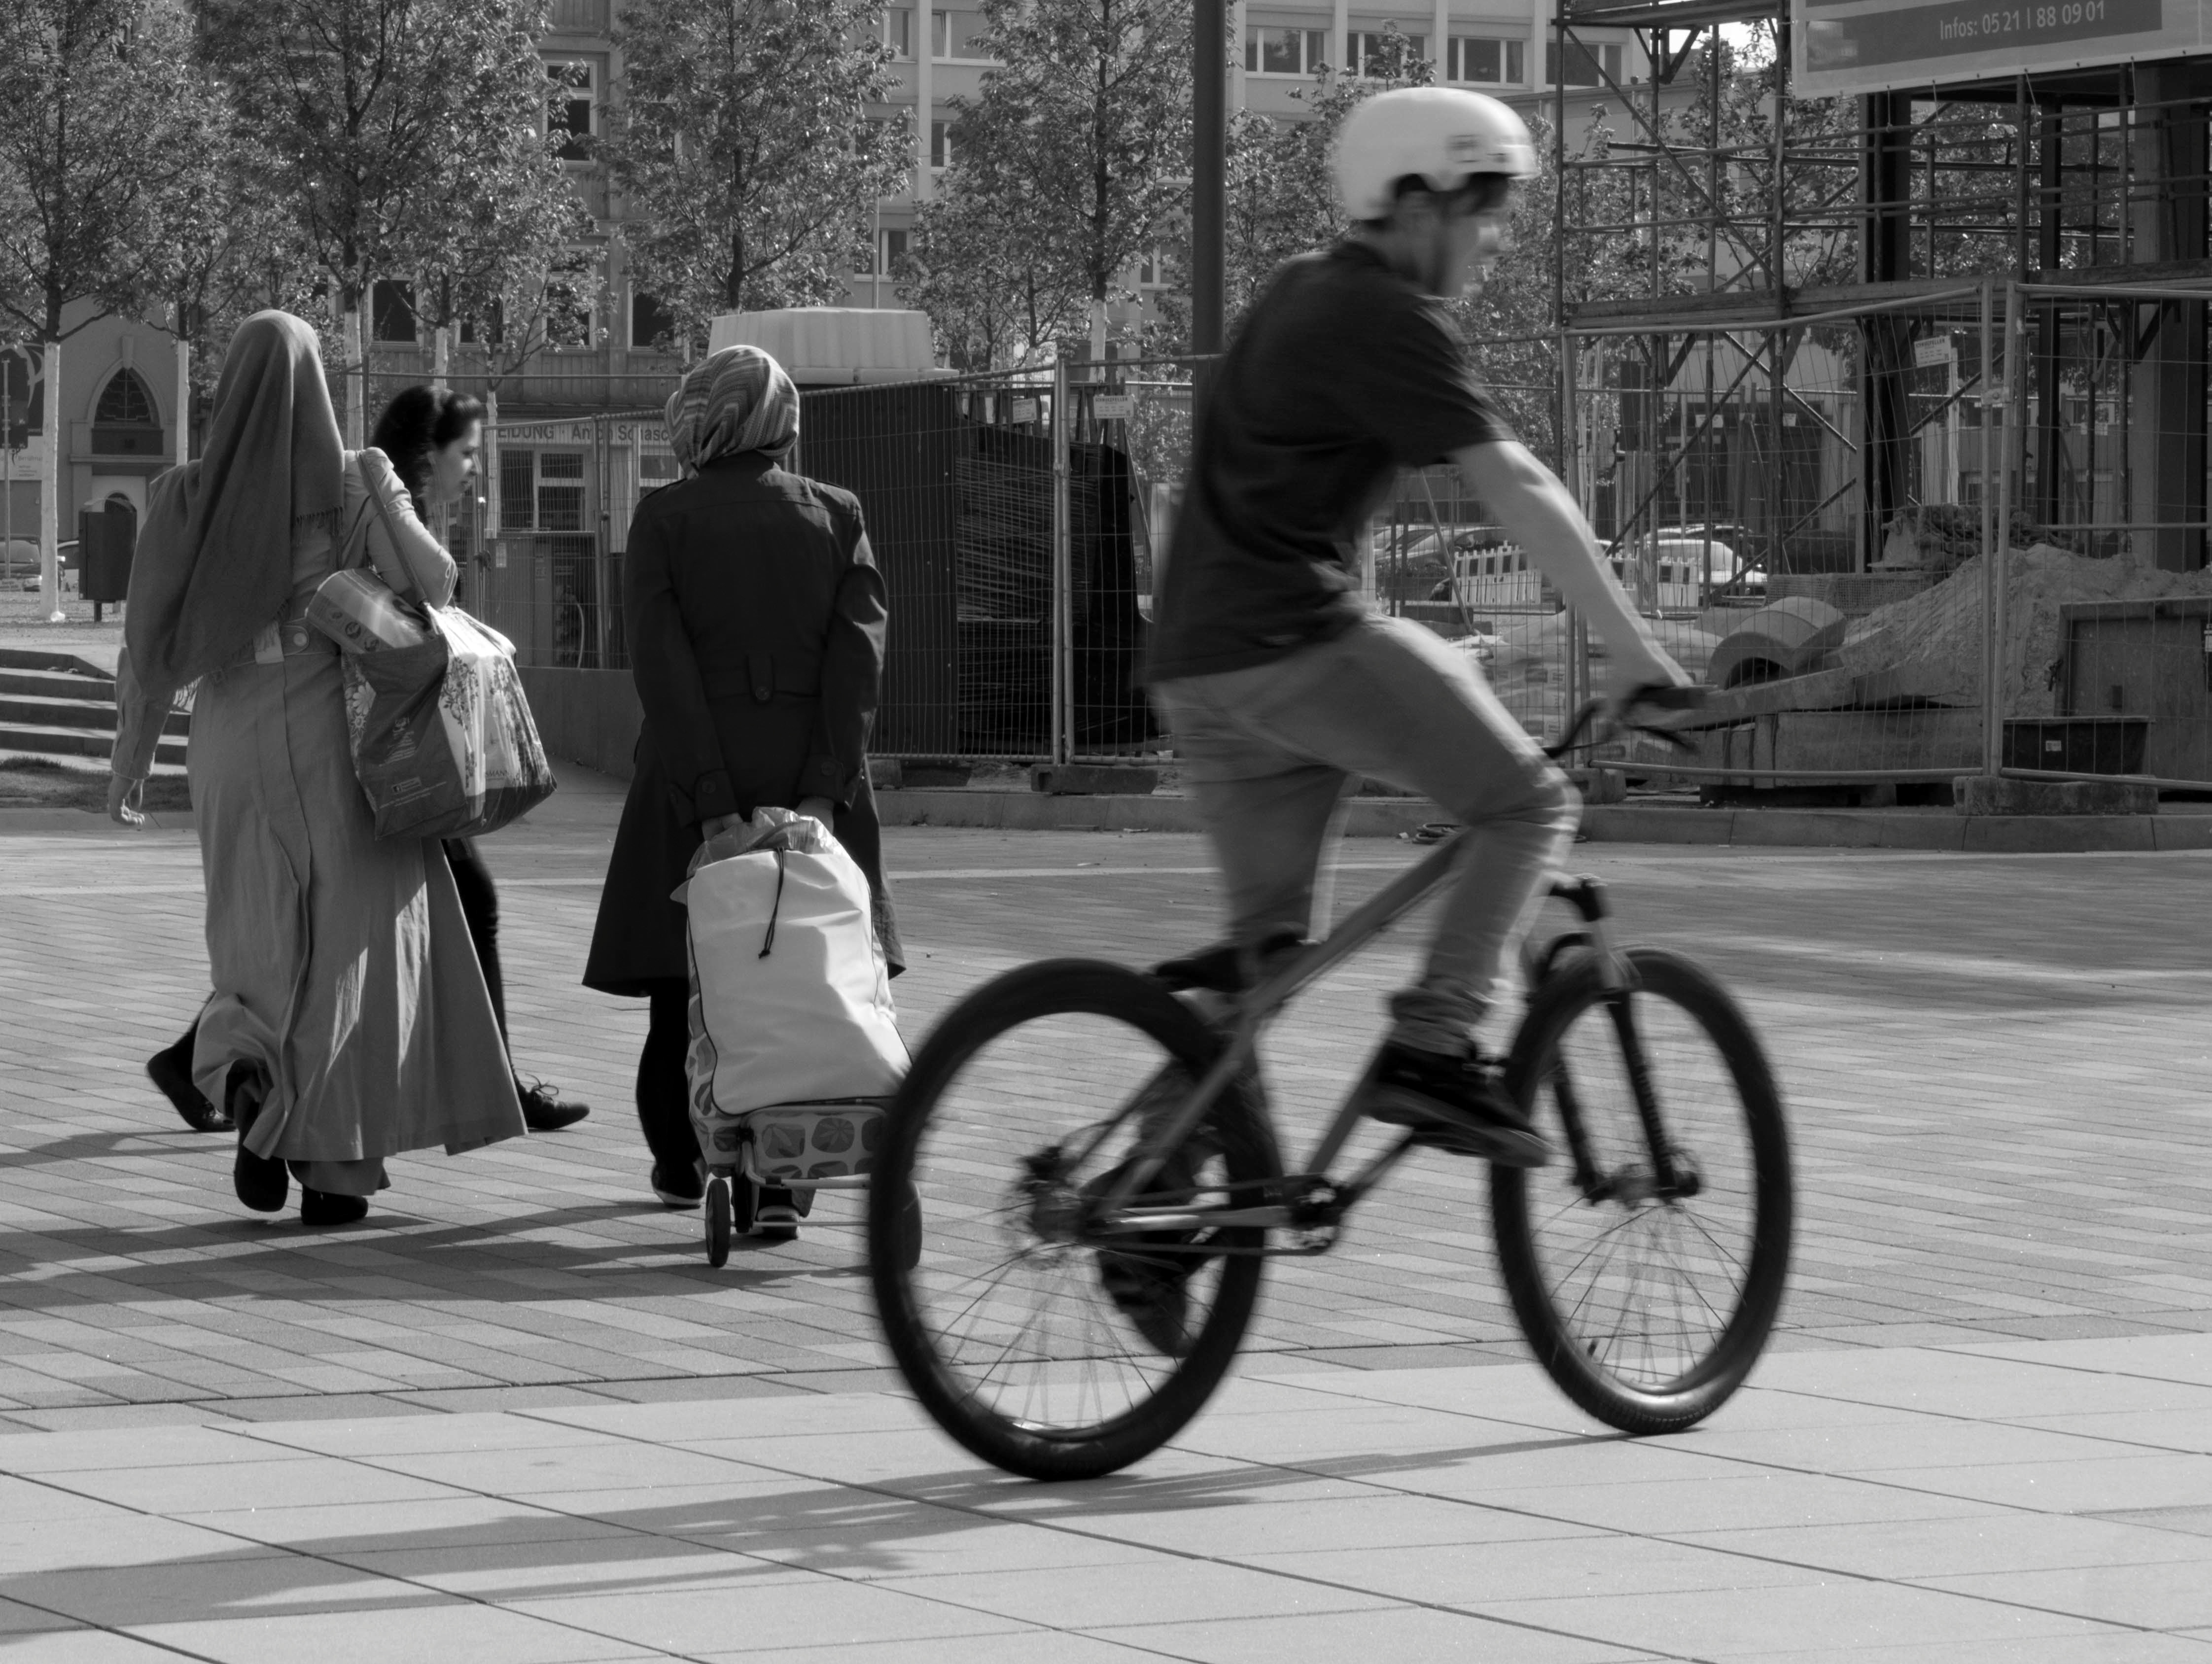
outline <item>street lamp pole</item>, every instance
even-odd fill
[[[1222,349],[1224,322],[1225,255],[1226,40],[1226,0],[1194,0],[1193,55],[1194,98],[1191,298],[1192,301],[1192,350],[1198,355],[1217,354]]]

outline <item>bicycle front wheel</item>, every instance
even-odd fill
[[[1794,1193],[1786,1123],[1770,1068],[1750,1024],[1720,983],[1691,961],[1657,949],[1626,951],[1634,986],[1623,996],[1605,988],[1595,956],[1575,955],[1535,989],[1508,1070],[1516,1100],[1555,1144],[1553,1165],[1539,1170],[1492,1169],[1492,1216],[1504,1279],[1517,1317],[1539,1362],[1569,1398],[1601,1421],[1636,1435],[1680,1430],[1709,1415],[1738,1388],[1758,1358],[1779,1310],[1790,1255]],[[1629,1060],[1631,1039],[1642,1061],[1642,1091]]]
[[[921,1049],[891,1109],[871,1181],[871,1268],[878,1313],[896,1363],[927,1412],[968,1450],[1009,1471],[1044,1480],[1094,1477],[1116,1470],[1158,1448],[1200,1410],[1227,1370],[1256,1303],[1264,1230],[1186,1219],[1179,1228],[1109,1236],[1096,1226],[1097,1209],[1146,1140],[1155,1142],[1222,1048],[1222,1037],[1152,978],[1110,963],[1069,960],[1024,967],[979,989],[946,1017]],[[1169,1210],[1261,1202],[1257,1187],[1280,1175],[1275,1146],[1249,1079],[1231,1082],[1197,1130],[1127,1204]],[[919,1199],[919,1253],[913,1218],[908,1195]]]

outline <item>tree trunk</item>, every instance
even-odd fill
[[[342,351],[346,358],[344,416],[346,446],[358,450],[365,445],[365,353],[363,345],[362,310],[357,303],[346,308],[341,319]]]
[[[50,622],[64,622],[66,616],[62,608],[58,538],[62,477],[60,460],[63,415],[60,380],[62,348],[58,329],[50,327],[42,345],[41,373],[45,387],[40,520],[41,610]]]
[[[483,541],[486,545],[500,535],[501,510],[501,466],[499,452],[499,403],[496,387],[488,390],[481,445],[484,502]],[[488,547],[478,553],[489,554]]]
[[[449,369],[449,350],[450,326],[441,325],[434,331],[433,388],[441,396],[447,391]]]
[[[173,346],[175,380],[175,432],[174,462],[179,466],[190,460],[191,380],[191,345],[185,328],[185,309],[180,306],[177,308],[177,329]]]
[[[1107,301],[1103,297],[1094,297],[1092,303],[1090,337],[1090,355],[1094,366],[1103,364],[1106,357],[1108,330]],[[1100,373],[1094,370],[1094,376]]]

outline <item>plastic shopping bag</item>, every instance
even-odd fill
[[[692,1122],[709,1168],[738,1167],[750,1141],[755,1175],[769,1181],[816,1180],[868,1171],[885,1101],[907,1072],[908,1054],[898,1032],[886,966],[872,926],[868,879],[819,822],[764,808],[749,829],[703,845],[676,898],[687,907],[691,990],[688,1072]]]
[[[374,816],[378,838],[462,838],[496,831],[552,795],[556,784],[506,639],[456,607],[422,609],[427,626],[424,640],[409,646],[384,641],[344,654],[349,722],[356,772]]]

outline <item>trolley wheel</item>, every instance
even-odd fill
[[[1219,1054],[1223,1038],[1152,978],[1113,964],[1070,960],[1027,966],[976,990],[946,1016],[918,1053],[890,1113],[869,1197],[870,1266],[878,1313],[896,1361],[924,1409],[968,1450],[1011,1472],[1044,1480],[1099,1477],[1150,1454],[1199,1412],[1228,1369],[1256,1303],[1266,1234],[1254,1226],[1206,1226],[1109,1238],[1091,1235],[1079,1223],[1088,1202],[1117,1181],[1148,1127],[1159,1126]],[[1254,1193],[1281,1169],[1255,1077],[1225,1088],[1204,1121],[1134,1203],[1175,1206]]]
[[[731,1185],[719,1174],[708,1180],[703,1202],[708,1262],[717,1269],[727,1263],[732,1229]]]
[[[1711,1414],[1742,1384],[1763,1349],[1781,1305],[1792,1247],[1794,1189],[1785,1115],[1767,1059],[1742,1011],[1717,981],[1687,958],[1639,947],[1625,953],[1633,981],[1625,996],[1606,987],[1595,956],[1568,956],[1534,993],[1508,1068],[1516,1101],[1554,1140],[1554,1163],[1542,1169],[1492,1169],[1492,1221],[1504,1284],[1536,1359],[1569,1398],[1596,1418],[1633,1435],[1680,1431]],[[1647,1121],[1636,1084],[1641,1073],[1656,1121]],[[1638,1071],[1625,1050],[1631,1035],[1642,1056]]]

